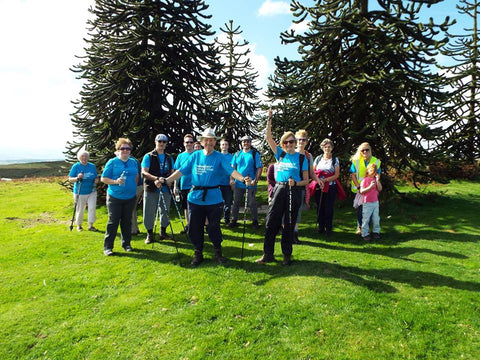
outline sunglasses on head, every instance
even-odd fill
[[[132,149],[129,147],[122,147],[120,148],[119,149],[119,150],[124,151],[129,151]]]
[[[283,144],[293,144],[297,141],[295,140],[287,140],[283,141]]]

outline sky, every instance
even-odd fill
[[[62,159],[66,142],[72,139],[72,129],[69,116],[74,110],[72,101],[78,99],[81,83],[70,69],[81,61],[77,56],[83,55],[84,39],[87,35],[87,19],[91,16],[87,9],[94,4],[94,0],[0,0],[1,17],[0,28],[2,51],[0,58],[0,120],[1,124],[0,139],[0,161],[19,159]],[[251,52],[251,62],[259,74],[257,85],[265,88],[269,76],[274,70],[274,60],[276,56],[291,58],[296,57],[296,45],[281,45],[280,33],[294,26],[297,32],[304,30],[305,24],[293,25],[289,1],[277,0],[204,0],[210,6],[205,13],[213,16],[207,21],[218,34],[225,23],[231,20],[243,30],[242,38],[248,41]],[[460,31],[466,25],[455,9],[456,0],[448,0],[425,11],[427,17],[432,16],[436,20],[449,15],[459,19],[456,29]]]

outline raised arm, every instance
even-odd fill
[[[269,109],[268,114],[267,126],[266,131],[266,139],[270,147],[274,153],[275,154],[277,150],[277,145],[274,139],[273,139],[271,127],[272,126],[271,121],[272,113],[272,109]]]

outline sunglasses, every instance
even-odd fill
[[[287,140],[283,141],[283,143],[284,145],[289,144],[293,144],[297,141],[295,140]]]
[[[191,141],[186,141],[183,143],[188,144],[192,144],[195,142]]]
[[[159,141],[156,142],[160,143],[167,143],[167,141],[159,140]]]
[[[368,152],[371,150],[369,149],[362,149],[361,152]]]
[[[308,140],[305,138],[297,138],[298,141],[306,142]]]
[[[119,150],[124,151],[129,151],[132,149],[129,147],[122,147],[120,148],[119,149]]]

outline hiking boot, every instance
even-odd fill
[[[238,225],[236,220],[232,220],[228,225],[228,227],[233,228],[237,227]]]
[[[361,226],[357,227],[356,233],[357,235],[361,235],[361,227],[359,227]]]
[[[191,265],[196,266],[200,264],[203,260],[203,255],[202,251],[196,250],[195,249],[194,256],[194,257],[191,262]]]
[[[257,229],[261,228],[260,227],[259,222],[258,224],[258,220],[254,220],[253,222],[252,220],[252,228]]]
[[[79,232],[83,231],[83,230],[82,226],[77,226],[77,231]]]
[[[294,244],[301,244],[301,241],[300,241],[298,236],[298,232],[294,232],[293,241]]]
[[[113,251],[111,249],[108,249],[104,250],[104,255],[107,256],[111,256],[113,255]]]
[[[224,264],[226,261],[226,260],[222,255],[222,249],[220,248],[216,248],[218,249],[214,249],[215,260],[220,264]]]
[[[369,235],[362,237],[363,240],[368,242],[368,241],[372,240],[371,239]]]
[[[188,233],[189,225],[187,224],[184,229],[179,233],[184,234]]]
[[[292,261],[291,259],[291,255],[284,255],[283,258],[282,264],[286,266],[290,265]]]
[[[154,235],[153,233],[149,233],[148,232],[147,237],[145,241],[145,245],[146,243],[147,245],[153,243],[154,241]]]
[[[378,240],[382,238],[381,237],[379,233],[372,233],[372,236],[374,240]]]
[[[172,238],[168,235],[166,231],[166,227],[162,227],[161,229],[161,233],[159,234],[160,236],[160,240],[172,240]]]
[[[259,259],[258,259],[254,262],[261,264],[265,264],[271,262],[275,262],[275,259],[273,255],[262,254],[264,255]]]

